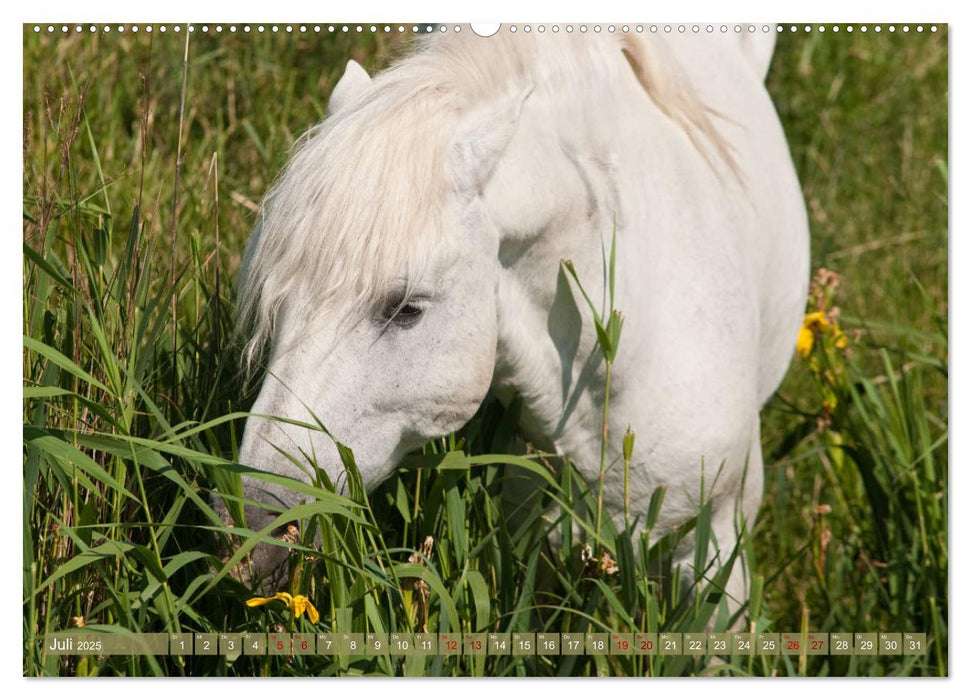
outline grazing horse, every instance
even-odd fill
[[[539,448],[568,456],[592,485],[599,477],[606,368],[588,306],[560,264],[567,258],[597,307],[605,284],[604,250],[616,239],[615,301],[625,320],[622,343],[612,368],[611,413],[607,464],[620,459],[622,429],[629,425],[637,437],[628,490],[631,513],[644,512],[655,488],[668,490],[655,532],[681,525],[695,514],[701,492],[712,501],[712,529],[720,556],[733,551],[741,522],[754,518],[763,490],[759,410],[786,373],[800,325],[808,283],[808,230],[803,200],[783,131],[764,85],[775,34],[648,36],[640,34],[501,33],[487,39],[468,31],[430,36],[416,51],[373,79],[352,60],[331,95],[327,118],[304,135],[269,195],[245,257],[239,288],[241,322],[251,339],[245,354],[254,363],[268,345],[267,374],[252,412],[312,423],[317,416],[336,439],[352,448],[368,490],[389,476],[405,453],[465,425],[491,390],[504,403],[518,400],[521,434]],[[346,484],[336,446],[324,433],[254,415],[247,422],[239,459],[245,465],[306,480],[304,472],[281,453],[312,455],[339,488]],[[300,494],[247,477],[243,494],[252,500],[281,507],[297,505]],[[623,518],[623,470],[611,469],[603,484],[603,512],[616,522]],[[266,544],[254,550],[252,566],[259,575],[280,573],[286,550]],[[726,591],[738,601],[746,596],[745,568],[736,566]],[[257,530],[270,522],[271,513],[248,507],[249,526]]]

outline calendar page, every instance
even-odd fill
[[[948,355],[949,29],[946,22],[801,22],[771,21],[651,22],[649,8],[596,21],[463,22],[328,21],[323,5],[298,22],[30,22],[22,25],[23,676],[31,677],[644,677],[948,677],[949,368]]]

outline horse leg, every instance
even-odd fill
[[[729,616],[734,616],[742,607],[747,607],[749,600],[751,573],[745,551],[751,528],[760,505],[763,491],[764,471],[760,434],[760,423],[757,414],[754,421],[746,457],[742,467],[742,481],[733,503],[726,503],[713,517],[712,530],[718,552],[718,565],[727,564],[742,535],[747,539],[739,548],[732,570],[724,589],[724,598]],[[744,629],[744,615],[740,615],[731,626],[732,632]]]

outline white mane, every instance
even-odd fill
[[[389,281],[407,271],[409,278],[420,274],[425,259],[444,232],[438,224],[440,207],[452,190],[446,159],[462,115],[476,106],[530,84],[537,90],[557,90],[566,85],[582,91],[585,85],[630,70],[662,111],[683,127],[704,153],[703,137],[731,166],[731,158],[711,125],[705,109],[679,79],[679,72],[663,51],[650,49],[646,41],[628,36],[557,36],[500,34],[485,40],[468,31],[433,36],[421,42],[417,51],[377,77],[346,107],[308,131],[296,146],[292,158],[263,202],[261,218],[244,260],[239,287],[239,330],[250,338],[244,353],[249,367],[271,337],[275,320],[285,302],[293,305],[292,312],[306,319],[331,307],[335,299],[356,297],[361,309],[372,308]]]

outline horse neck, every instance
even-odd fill
[[[522,403],[520,430],[539,447],[577,454],[594,442],[585,438],[598,430],[597,403],[605,379],[588,308],[584,304],[561,264],[567,257],[573,261],[585,288],[598,305],[603,284],[602,245],[608,250],[619,207],[616,178],[608,152],[588,115],[574,114],[555,130],[547,128],[549,111],[569,114],[576,104],[545,104],[542,94],[537,102],[524,108],[523,123],[486,196],[488,214],[503,232],[499,253],[498,307],[499,327],[494,391],[507,405],[518,395]],[[563,444],[576,439],[577,445]]]
[[[704,157],[688,144],[681,126],[665,116],[648,95],[617,45],[611,58],[598,53],[597,76],[587,73],[558,86],[539,85],[524,106],[520,126],[484,195],[486,210],[501,232],[499,290],[499,334],[494,390],[506,403],[516,396],[522,397],[524,432],[533,439],[572,454],[588,449],[601,428],[605,367],[596,339],[591,310],[560,263],[569,258],[598,311],[605,307],[605,260],[609,258],[612,237],[616,233],[620,252],[617,262],[618,307],[633,320],[639,311],[622,290],[635,282],[645,289],[636,260],[644,260],[644,232],[657,223],[658,211],[675,199],[656,174],[708,170]],[[621,344],[640,342],[631,329]],[[575,439],[580,445],[564,445]]]

